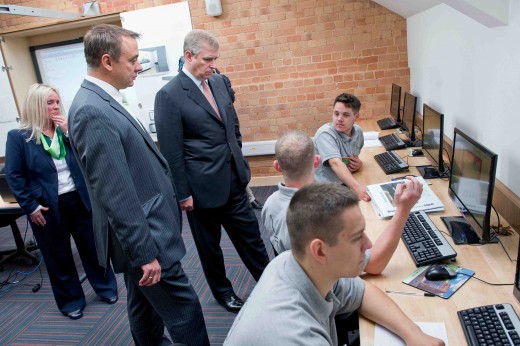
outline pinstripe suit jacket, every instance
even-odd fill
[[[69,132],[72,146],[84,175],[91,199],[96,246],[100,263],[107,268],[109,256],[116,272],[126,271],[130,268],[137,268],[157,258],[163,270],[167,269],[180,260],[185,255],[185,249],[180,233],[181,226],[179,209],[168,165],[151,138],[125,109],[102,89],[93,83],[84,80],[72,104],[69,113]]]

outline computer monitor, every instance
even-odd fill
[[[411,142],[416,142],[415,127],[416,103],[417,99],[415,96],[407,92],[406,91],[404,98],[403,111],[403,115],[401,119],[401,130],[406,131]],[[416,144],[415,146],[421,146]]]
[[[422,144],[422,150],[425,156],[427,156],[431,164],[430,166],[421,166],[417,167],[422,176],[426,179],[439,178],[444,176],[445,168],[443,157],[443,135],[444,115],[425,104],[424,103],[423,108]]]
[[[520,303],[520,243],[518,249],[518,254],[516,264],[516,271],[514,285],[513,293],[518,302]]]
[[[449,183],[449,193],[464,217],[459,220],[462,224],[452,224],[451,231],[455,242],[461,238],[465,238],[465,243],[482,243],[497,242],[496,237],[491,229],[490,219],[495,181],[495,175],[498,156],[457,128],[454,129],[453,152],[451,160],[451,173]]]
[[[400,116],[400,107],[401,91],[401,87],[398,85],[393,83],[392,86],[391,98],[390,109],[390,113],[397,123],[401,123]]]

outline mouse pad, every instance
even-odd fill
[[[424,266],[420,267],[403,280],[404,283],[422,290],[436,295],[442,298],[447,299],[453,295],[459,288],[475,274],[475,272],[469,269],[450,264],[443,265],[455,271],[458,274],[454,278],[440,281],[430,281],[425,278],[425,274],[430,267],[431,266]]]

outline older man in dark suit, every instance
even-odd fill
[[[123,272],[128,293],[128,311],[130,326],[134,340],[138,345],[157,345],[165,342],[163,334],[165,325],[174,342],[189,345],[208,345],[209,343],[200,303],[180,264],[185,249],[180,233],[180,214],[168,164],[148,134],[126,106],[125,100],[119,90],[132,86],[141,67],[138,61],[137,33],[112,25],[99,25],[90,30],[84,38],[88,74],[76,96],[70,109],[69,131],[73,147],[88,186],[93,210],[94,229],[99,260],[103,266],[107,266],[110,257],[116,272]]]
[[[269,260],[259,230],[258,222],[246,196],[245,189],[250,179],[250,169],[241,152],[241,137],[238,118],[222,76],[214,73],[219,52],[218,40],[211,33],[201,30],[194,30],[187,34],[184,43],[184,54],[185,62],[181,72],[157,93],[155,103],[155,120],[160,147],[171,168],[175,185],[178,191],[181,208],[186,211],[205,275],[214,296],[228,311],[237,312],[243,305],[226,276],[223,255],[220,247],[221,227],[224,227],[244,263],[254,278],[258,280]]]

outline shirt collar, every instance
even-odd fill
[[[106,92],[119,103],[122,104],[123,96],[123,94],[117,89],[112,85],[104,81],[99,79],[92,76],[86,75],[85,79],[95,84],[105,91]]]
[[[202,92],[202,83],[205,82],[198,79],[190,72],[189,72],[187,68],[183,66],[182,70],[197,86]]]

